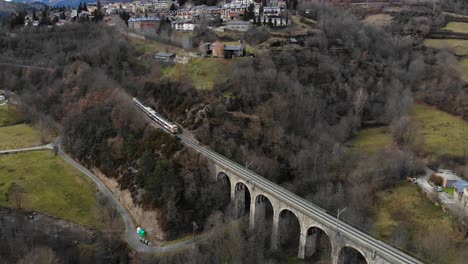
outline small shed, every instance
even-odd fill
[[[159,61],[167,62],[171,62],[175,59],[176,55],[175,53],[174,53],[159,52],[155,54],[155,59]]]

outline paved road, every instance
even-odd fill
[[[16,153],[25,152],[42,150],[53,149],[54,144],[51,143],[46,145],[33,147],[24,148],[7,150],[0,150],[0,155],[14,154]]]
[[[130,215],[116,197],[105,185],[98,177],[73,159],[59,147],[59,155],[66,161],[71,165],[94,181],[94,182],[104,196],[107,197],[114,206],[123,219],[125,226],[125,239],[129,246],[134,250],[139,252],[152,253],[164,253],[178,250],[188,248],[193,245],[192,240],[188,240],[168,245],[162,246],[157,243],[157,242],[149,246],[144,244],[139,241],[139,237],[136,232],[136,228]]]

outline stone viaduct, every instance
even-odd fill
[[[242,174],[237,170],[216,161],[210,162],[217,181],[223,181],[229,186],[230,192],[231,204],[237,216],[248,215],[249,219],[249,228],[252,232],[264,225],[272,227],[267,233],[267,239],[272,249],[276,249],[280,246],[283,234],[281,226],[287,214],[297,220],[300,230],[298,236],[295,240],[298,245],[298,257],[302,259],[312,257],[319,251],[318,245],[319,239],[322,248],[324,243],[327,248],[326,258],[333,264],[352,263],[422,263],[398,250],[359,231],[357,236],[356,229],[340,221],[338,231],[336,218],[315,206],[319,213],[299,205],[292,199],[284,199],[284,192],[294,196],[304,202],[310,203],[296,196],[275,184],[282,192],[275,189],[265,188],[264,184],[260,184],[254,179]],[[350,262],[347,254],[357,256],[357,260]],[[269,217],[265,214],[268,207],[272,212]],[[286,225],[286,229],[291,227]]]

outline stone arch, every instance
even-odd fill
[[[222,210],[223,212],[227,208],[231,201],[231,180],[229,176],[225,173],[223,172],[219,172],[216,177],[216,183],[215,190],[217,199],[216,200],[216,206],[218,210]]]
[[[259,194],[255,197],[254,204],[255,208],[253,216],[252,215],[254,223],[254,231],[258,241],[260,241],[262,248],[271,248],[271,240],[273,224],[274,211],[273,204],[267,196],[263,194]]]
[[[367,264],[367,261],[365,256],[362,251],[354,247],[350,246],[345,246],[340,249],[340,250],[338,254],[338,264]]]
[[[235,184],[234,190],[235,194],[234,196],[235,202],[235,215],[236,217],[240,217],[246,214],[247,218],[250,213],[251,199],[251,192],[248,187],[247,184],[242,181],[240,181]]]
[[[305,233],[306,239],[304,247],[304,256],[307,261],[315,263],[315,262],[319,262],[323,261],[328,262],[331,260],[333,251],[331,238],[325,230],[320,227],[314,225],[308,227]]]
[[[300,239],[301,231],[301,227],[299,219],[297,215],[292,211],[288,209],[283,209],[279,212],[278,227],[278,248],[289,256],[297,255],[299,248]]]

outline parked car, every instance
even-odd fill
[[[443,191],[442,187],[438,186],[436,186],[436,191],[439,192],[443,192]]]

